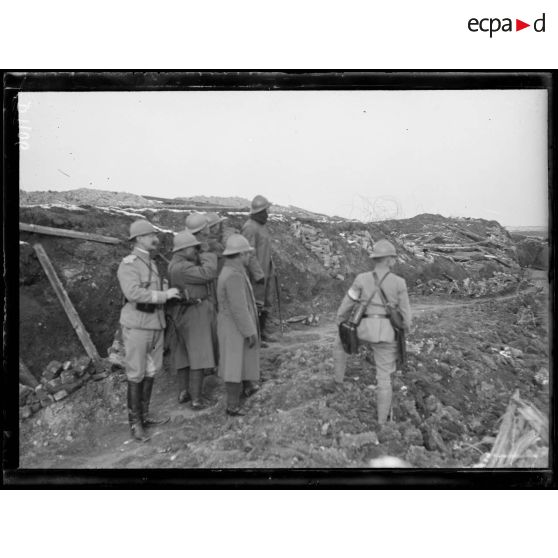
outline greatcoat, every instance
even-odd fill
[[[240,259],[226,259],[217,284],[218,311],[217,324],[220,357],[219,366],[219,375],[225,382],[258,381],[260,377],[260,347],[258,319],[256,303],[252,289],[245,269]],[[255,346],[249,349],[247,338],[252,335],[257,335],[257,340]]]
[[[199,262],[189,260],[179,252],[174,254],[168,268],[170,285],[177,288],[193,302],[198,299],[195,303],[186,305],[182,302],[171,304],[168,313],[173,322],[176,334],[172,336],[171,349],[174,359],[174,365],[176,369],[188,367],[195,370],[199,369],[214,368],[217,364],[217,356],[215,352],[216,343],[214,339],[215,332],[212,323],[214,316],[214,305],[210,297],[211,283],[215,279],[217,271],[217,255],[210,252],[200,252]]]
[[[255,250],[255,257],[251,258],[250,270],[254,283],[263,276],[264,280],[264,285],[254,284],[254,292],[258,305],[263,306],[266,310],[273,306],[272,284],[275,274],[275,270],[272,258],[271,236],[267,225],[259,223],[251,218],[243,225],[242,234],[246,237],[250,244]],[[257,268],[258,264],[261,269],[261,273]],[[257,269],[257,274],[252,271]]]

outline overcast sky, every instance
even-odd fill
[[[410,217],[423,212],[498,220],[503,225],[547,225],[547,95],[543,90],[491,91],[399,91],[148,92],[20,93],[20,119],[26,119],[27,149],[20,149],[20,187],[25,190],[66,190],[85,187],[167,197],[205,195],[252,197],[261,193],[280,205],[291,204],[318,212],[366,220],[393,217]]]

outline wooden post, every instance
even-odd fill
[[[35,388],[39,383],[27,367],[20,357],[19,362],[19,379],[20,383],[30,386],[30,387]]]
[[[19,222],[19,228],[20,230],[34,233],[80,239],[111,244],[121,244],[121,240],[117,238],[90,233],[50,227],[24,223]]]
[[[34,245],[34,249],[45,272],[68,317],[86,352],[96,365],[100,360],[100,356],[83,324],[68,295],[56,273],[49,258],[41,244],[38,243]]]

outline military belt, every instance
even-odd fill
[[[145,303],[136,303],[136,309],[141,312],[148,313],[153,313],[158,309],[162,309],[163,305],[159,304]]]

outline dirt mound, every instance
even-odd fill
[[[543,270],[547,270],[549,265],[549,247],[548,240],[540,238],[534,236],[530,237],[518,235],[513,235],[517,252],[519,264],[523,267],[528,267]]]
[[[69,205],[115,206],[118,207],[149,207],[155,205],[155,203],[141,196],[127,193],[101,190],[86,188],[80,188],[63,192],[53,191],[41,191],[27,192],[20,189],[20,205],[64,204]]]

